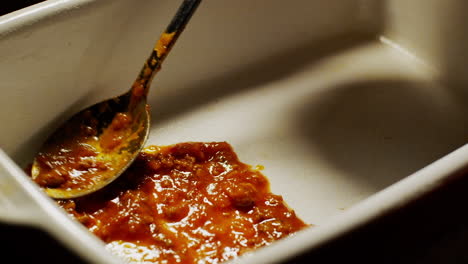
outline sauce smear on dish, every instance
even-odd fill
[[[222,142],[214,143],[184,143],[163,147],[149,146],[141,153],[127,171],[115,181],[98,192],[82,197],[69,200],[57,200],[60,205],[106,243],[109,250],[133,262],[176,263],[219,263],[236,257],[246,252],[269,244],[308,226],[295,215],[294,211],[288,208],[281,196],[270,193],[268,180],[260,172],[241,162],[229,144]]]

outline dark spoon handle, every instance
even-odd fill
[[[202,0],[185,0],[179,8],[176,14],[166,29],[166,33],[179,32],[175,34],[178,36],[183,30],[194,13],[201,1]]]
[[[138,77],[135,81],[132,87],[132,100],[134,103],[138,101],[142,98],[146,98],[153,77],[160,68],[163,61],[185,28],[187,24],[202,0],[184,0],[177,12],[163,34],[161,35],[152,52],[145,63]]]

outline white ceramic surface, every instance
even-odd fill
[[[265,166],[264,172],[270,180],[273,192],[283,195],[287,203],[307,222],[317,226],[236,260],[240,263],[272,263],[324,243],[357,226],[365,224],[386,211],[402,205],[437,187],[442,180],[468,162],[468,147],[463,147],[447,156],[451,152],[467,143],[468,128],[464,121],[467,111],[463,104],[463,89],[451,89],[464,83],[463,78],[455,78],[452,72],[464,72],[463,64],[452,55],[443,53],[448,47],[461,48],[439,36],[447,24],[456,25],[444,15],[462,6],[462,1],[436,1],[417,6],[404,1],[341,0],[291,1],[286,5],[281,0],[235,1],[205,0],[154,81],[149,100],[154,121],[148,144],[171,144],[184,141],[229,141],[243,162]],[[66,217],[15,165],[23,166],[29,161],[44,137],[68,115],[87,105],[123,92],[128,89],[153,44],[178,6],[179,1],[159,0],[49,0],[0,18],[0,90],[0,121],[5,124],[0,135],[0,146],[7,155],[0,156],[0,192],[14,204],[19,214],[4,214],[0,203],[0,220],[39,225],[92,262],[112,262],[98,241]],[[94,245],[92,254],[83,254],[87,249],[71,242],[70,237],[77,237]],[[28,222],[20,214],[32,205],[37,209],[30,211],[38,221]],[[7,188],[27,191],[28,195],[13,199]],[[417,16],[408,15],[411,8],[419,11]],[[73,231],[60,229],[70,224]],[[430,21],[432,27],[426,27],[423,21]]]

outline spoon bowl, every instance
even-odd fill
[[[45,192],[53,198],[74,198],[94,192],[102,188],[111,182],[127,169],[144,146],[149,133],[150,121],[150,116],[145,99],[139,102],[132,114],[128,114],[128,107],[132,92],[128,92],[118,97],[98,103],[76,114],[50,136],[43,145],[32,166],[32,178],[43,187]]]

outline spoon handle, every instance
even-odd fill
[[[161,35],[154,48],[151,54],[146,61],[131,89],[131,101],[135,103],[141,99],[146,97],[148,93],[149,87],[154,76],[159,70],[163,61],[175,43],[200,3],[202,0],[184,0],[177,12],[163,34]]]

